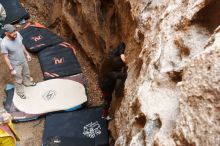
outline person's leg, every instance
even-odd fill
[[[109,110],[112,98],[112,93],[104,92],[102,92],[102,96],[104,100],[103,109],[102,113],[102,117],[106,118],[108,116],[109,112]]]
[[[23,79],[23,84],[26,86],[33,86],[37,83],[35,83],[31,81],[32,79],[30,75],[29,67],[27,62],[26,61],[23,65],[22,75]]]
[[[14,66],[14,68],[16,72],[15,77],[14,75],[15,79],[15,83],[16,93],[22,98],[26,98],[24,92],[24,90],[22,84],[22,66]]]
[[[108,95],[104,97],[104,108],[108,110],[110,107],[111,102],[112,98],[112,96],[113,95],[109,94]]]

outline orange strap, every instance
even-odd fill
[[[63,42],[58,45],[60,45],[68,48],[68,47],[72,49],[75,55],[76,55],[76,49],[70,44],[66,42]]]
[[[45,26],[37,22],[29,22],[28,24],[23,27],[26,28],[30,26],[32,26],[40,28],[47,28]]]
[[[59,77],[59,75],[54,73],[52,73],[44,72],[45,77],[46,76],[53,77]]]

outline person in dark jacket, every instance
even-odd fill
[[[110,118],[108,114],[108,112],[111,102],[112,98],[112,94],[114,91],[116,83],[118,79],[125,79],[127,78],[127,74],[126,72],[122,72],[122,70],[126,68],[126,61],[124,53],[125,48],[125,44],[123,43],[124,42],[120,43],[118,47],[110,52],[108,57],[105,59],[101,65],[99,73],[99,83],[102,93],[102,97],[104,100],[104,105],[102,115],[102,117],[107,119]]]

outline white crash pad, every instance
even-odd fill
[[[82,104],[86,102],[87,98],[85,89],[83,85],[77,82],[71,80],[61,79],[53,79],[41,82],[40,82],[35,86],[28,87],[24,87],[25,94],[27,98],[26,99],[22,99],[17,95],[15,90],[13,101],[13,102],[16,108],[23,112],[30,114],[39,114],[57,111],[66,110],[73,108]]]

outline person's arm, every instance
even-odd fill
[[[115,71],[111,71],[113,72],[109,72],[108,75],[111,79],[126,79],[127,77],[127,73],[117,72]]]
[[[11,73],[11,74],[15,75],[16,73],[16,72],[10,62],[8,55],[8,50],[6,46],[1,42],[1,54],[3,57],[4,61],[8,67]]]
[[[122,41],[118,46],[117,48],[113,49],[110,53],[110,57],[121,56],[119,55],[124,54],[125,49],[125,45]]]
[[[13,68],[9,60],[8,55],[9,54],[3,54],[3,57],[6,64],[11,71]]]
[[[28,61],[31,61],[32,59],[29,53],[23,43],[22,46],[24,52],[26,56]],[[21,40],[22,42],[23,38],[19,32],[17,32],[17,38],[18,36]]]
[[[25,46],[23,44],[23,50],[26,56],[28,61],[31,61],[32,59]]]
[[[15,75],[16,73],[15,69],[13,68],[8,57],[8,54],[3,54],[3,56],[4,60],[10,71],[12,75]]]

